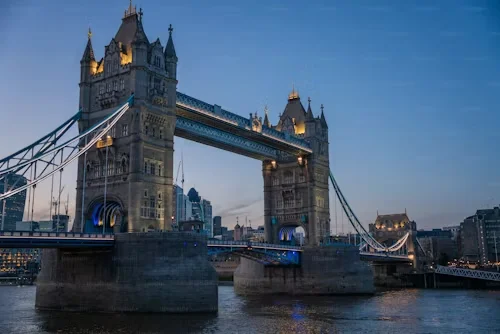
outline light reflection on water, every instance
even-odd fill
[[[93,333],[284,333],[445,333],[489,333],[500,332],[500,291],[450,290],[403,290],[378,293],[374,296],[302,297],[276,296],[269,297],[240,297],[235,295],[232,287],[223,286],[219,287],[219,312],[215,315],[113,314],[93,314],[54,312],[42,312],[34,310],[35,287],[14,287],[0,286],[0,333],[70,333],[74,334]]]

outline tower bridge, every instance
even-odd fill
[[[183,311],[215,311],[217,307],[217,290],[214,270],[205,259],[210,249],[223,248],[222,244],[209,244],[202,236],[189,233],[171,233],[174,135],[262,161],[262,172],[264,183],[264,218],[266,246],[252,245],[253,254],[266,254],[259,258],[247,253],[235,275],[235,288],[242,293],[253,291],[320,294],[329,293],[368,293],[374,291],[371,269],[361,261],[358,247],[324,246],[330,232],[330,183],[345,215],[363,241],[362,256],[389,256],[401,250],[408,240],[407,233],[391,246],[382,245],[362,225],[342,193],[330,169],[328,128],[323,105],[314,112],[310,98],[305,109],[297,90],[293,89],[277,124],[271,124],[266,109],[263,118],[255,113],[245,117],[177,91],[177,55],[174,44],[172,25],[168,30],[168,39],[164,48],[159,38],[151,43],[143,28],[143,13],[129,5],[117,32],[104,49],[104,55],[100,60],[95,56],[90,31],[80,64],[80,110],[68,120],[30,145],[0,160],[0,180],[4,180],[2,217],[5,217],[5,199],[27,189],[32,200],[28,211],[34,212],[36,185],[48,179],[61,178],[64,169],[73,162],[77,163],[76,212],[72,235],[0,236],[0,242],[29,243],[52,248],[44,250],[42,271],[37,287],[37,306],[41,308],[70,308],[80,304],[80,310]],[[280,232],[301,226],[305,232],[305,248],[283,250],[289,254],[284,261],[297,262],[294,256],[300,254],[300,269],[277,271],[262,266],[261,260],[278,254]],[[28,177],[26,185],[8,184],[14,173]],[[67,140],[69,128],[78,124],[78,135]],[[248,246],[233,244],[231,248],[248,251]],[[97,244],[106,249],[82,252]],[[78,292],[77,281],[89,282]],[[287,283],[282,285],[271,277],[282,277]],[[94,298],[73,299],[82,293]],[[165,282],[160,287],[151,285],[153,281]],[[116,286],[102,290],[103,283],[107,287],[111,282]],[[99,235],[114,235],[103,240]]]

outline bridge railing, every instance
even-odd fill
[[[480,279],[485,280],[497,281],[500,282],[500,272],[487,271],[467,269],[463,268],[451,267],[442,266],[438,265],[435,271],[435,273],[446,275],[456,276],[463,277]]]
[[[299,250],[302,248],[300,247],[288,245],[274,244],[273,244],[258,242],[235,241],[210,240],[208,240],[207,243],[208,246],[216,246],[220,245],[235,246],[248,247],[271,248],[280,248],[294,250]]]
[[[63,232],[46,232],[24,231],[0,231],[0,237],[7,237],[30,238],[84,238],[101,239],[105,239],[114,240],[114,234],[85,233]]]

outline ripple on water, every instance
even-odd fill
[[[397,333],[489,333],[500,332],[500,320],[496,315],[500,313],[500,292],[463,290],[419,290],[413,289],[381,292],[373,296],[326,296],[316,297],[310,296],[300,297],[278,296],[242,297],[236,295],[230,286],[219,287],[219,311],[217,315],[112,314],[95,314],[52,312],[42,312],[34,310],[35,287],[26,287],[0,286],[0,333],[69,333],[73,334],[110,333],[130,334],[135,333],[271,333]]]

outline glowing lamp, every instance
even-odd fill
[[[272,168],[275,169],[276,169],[277,164],[276,161],[272,160],[274,161],[271,161]]]
[[[302,156],[299,156],[298,159],[298,164],[302,166],[303,162],[303,160]]]

